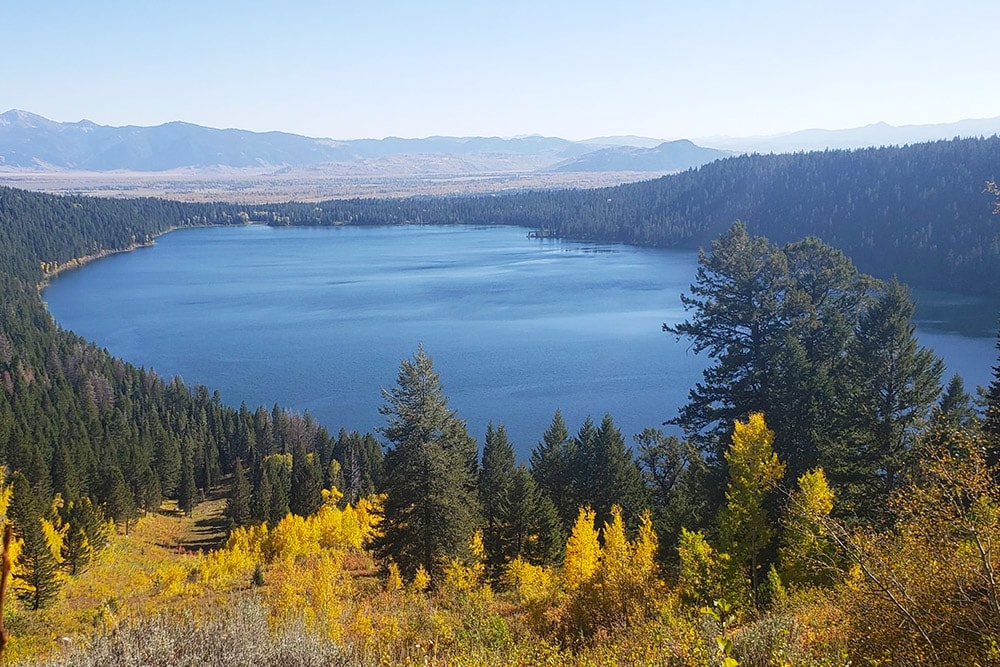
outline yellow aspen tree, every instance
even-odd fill
[[[427,590],[431,583],[431,578],[427,571],[421,566],[418,567],[411,582],[411,587],[414,592],[423,592]]]
[[[630,546],[626,536],[621,507],[614,505],[611,509],[611,519],[604,526],[603,531],[604,545],[601,550],[599,570],[603,584],[610,591],[619,592],[630,575],[631,564],[630,551]]]
[[[394,562],[390,562],[387,568],[387,575],[385,585],[385,591],[388,593],[395,593],[404,589],[404,587],[399,568]]]
[[[645,510],[640,516],[640,520],[638,536],[631,549],[631,569],[635,576],[645,581],[650,581],[655,578],[657,569],[656,558],[658,547],[658,538],[652,524],[652,516],[650,510]]]
[[[621,507],[613,506],[611,512],[611,520],[605,524],[603,531],[604,545],[592,595],[596,598],[590,602],[597,607],[590,610],[590,615],[607,627],[631,625],[648,617],[658,605],[661,584],[656,577],[656,539],[648,510],[641,515],[639,536],[633,541],[627,540]]]
[[[755,596],[759,588],[761,564],[759,556],[774,537],[775,529],[765,507],[765,499],[777,486],[784,474],[785,464],[779,461],[773,449],[774,433],[767,427],[763,413],[752,413],[746,422],[735,421],[731,447],[724,453],[730,471],[726,494],[726,504],[719,513],[720,546],[722,551],[729,554],[734,565],[749,569],[751,589]]]
[[[821,467],[802,474],[798,480],[797,490],[791,494],[783,520],[782,544],[779,550],[782,582],[792,585],[823,585],[831,583],[833,544],[828,540],[826,522],[834,506],[834,494]]]
[[[600,555],[600,548],[598,540],[598,533],[595,527],[595,513],[590,507],[580,508],[578,517],[567,542],[563,570],[563,579],[565,588],[569,591],[573,591],[592,578],[598,567]]]

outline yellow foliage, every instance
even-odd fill
[[[69,527],[68,524],[62,524],[58,526],[53,522],[43,518],[40,520],[43,533],[45,537],[46,544],[57,564],[62,563],[63,559],[62,550],[64,539]]]
[[[349,598],[352,590],[350,578],[342,571],[340,559],[334,554],[318,553],[299,563],[285,561],[270,572],[266,592],[266,598],[273,617],[279,621],[301,620],[310,629],[320,632],[331,639],[336,640],[340,638],[343,627],[341,619],[345,598]]]
[[[155,590],[162,596],[179,596],[191,592],[190,579],[190,568],[182,563],[170,562],[162,565],[154,571],[152,579]]]
[[[411,585],[412,590],[419,592],[425,591],[429,588],[431,580],[430,576],[421,564],[416,571],[413,579]]]
[[[395,593],[402,590],[404,587],[402,579],[398,565],[393,562],[389,564],[385,585],[386,592],[391,593]]]
[[[323,506],[336,507],[344,495],[340,490],[335,487],[331,487],[330,489],[322,489],[321,492],[322,502]]]
[[[571,636],[592,634],[598,630],[630,626],[651,617],[657,609],[665,589],[661,581],[657,578],[656,556],[657,542],[649,512],[642,514],[638,538],[632,541],[627,539],[621,508],[615,505],[611,510],[611,520],[604,525],[602,532],[604,543],[603,549],[598,545],[596,533],[591,535],[593,513],[582,512],[574,531],[577,543],[573,546],[574,536],[567,545],[567,562],[571,568],[564,572],[565,588],[569,595],[564,614],[564,623]],[[586,561],[585,567],[578,564]],[[573,580],[579,573],[583,575]]]
[[[803,474],[798,481],[798,489],[791,494],[783,522],[784,528],[782,545],[779,551],[782,578],[791,585],[830,584],[834,566],[832,545],[827,538],[825,523],[833,508],[834,495],[821,468],[817,468]]]
[[[288,514],[269,531],[267,538],[262,546],[262,552],[266,562],[275,562],[294,559],[301,556],[306,556],[320,552],[318,523],[312,517],[306,518],[293,514]]]
[[[336,506],[342,496],[336,489],[324,490],[325,503],[315,515],[306,517],[289,514],[270,529],[266,523],[233,529],[224,547],[202,557],[199,566],[198,580],[216,590],[225,590],[234,586],[240,587],[250,580],[255,569],[260,566],[284,564],[288,566],[294,562],[320,556],[334,558],[340,566],[345,553],[351,550],[360,550],[377,525],[377,517],[373,511],[377,500],[360,499],[356,507],[349,505],[342,509]]]
[[[1000,516],[1000,489],[995,481],[1000,471],[987,465],[980,442],[966,433],[951,433],[946,447],[927,455],[909,481],[890,501],[896,520],[894,527],[879,532],[852,530],[831,522],[830,531],[852,563],[840,594],[851,638],[851,653],[858,663],[892,655],[894,661],[913,665],[998,664],[997,648],[1000,644]]]
[[[594,575],[599,564],[600,550],[597,531],[595,527],[596,514],[590,507],[580,508],[578,517],[567,542],[563,570],[563,579],[564,587],[570,591],[577,589]]]
[[[6,518],[7,513],[13,492],[13,485],[2,482],[7,478],[7,467],[0,465],[0,517]]]
[[[554,593],[554,582],[551,570],[538,565],[534,565],[518,557],[507,565],[503,580],[506,586],[513,590],[519,602],[523,604],[531,604],[550,599]]]

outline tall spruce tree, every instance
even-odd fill
[[[577,463],[575,467],[578,472],[576,477],[578,484],[577,497],[582,506],[590,506],[595,512],[598,526],[611,521],[611,509],[616,505],[622,509],[623,517],[629,524],[635,524],[641,511],[648,506],[648,500],[641,472],[610,414],[606,414],[595,429],[588,417],[578,436]]]
[[[190,515],[198,501],[198,490],[195,478],[195,469],[193,456],[191,452],[193,445],[190,438],[186,438],[181,451],[181,462],[180,475],[177,488],[177,495],[178,509],[186,515]]]
[[[236,459],[234,470],[234,479],[231,492],[227,502],[226,515],[233,526],[242,526],[250,523],[252,518],[251,507],[251,486],[247,470],[240,459]]]
[[[482,462],[479,474],[479,498],[483,522],[483,544],[486,554],[486,566],[492,579],[498,579],[504,565],[512,559],[512,543],[511,528],[509,524],[511,496],[515,466],[515,454],[502,424],[495,428],[491,420],[488,425],[482,453]]]
[[[915,328],[911,321],[913,305],[904,286],[895,280],[886,285],[876,302],[862,317],[847,357],[846,372],[855,392],[842,404],[848,409],[841,415],[846,427],[842,444],[824,464],[831,480],[838,484],[846,503],[852,503],[854,511],[872,517],[879,512],[882,499],[897,486],[903,473],[913,462],[915,436],[919,428],[925,424],[940,392],[943,363],[931,350],[919,346],[914,334]]]
[[[533,564],[551,565],[559,562],[565,543],[565,535],[555,506],[546,494],[539,489],[531,472],[522,464],[514,470],[507,509],[503,518],[508,537],[508,559],[521,558]]]
[[[42,523],[45,518],[45,499],[39,495],[25,476],[16,472],[12,479],[13,493],[9,510],[13,524],[15,536],[22,541],[13,575],[19,582],[18,596],[33,610],[39,610],[55,601],[61,589],[60,565],[46,536]]]
[[[420,346],[412,358],[401,361],[395,388],[382,391],[386,403],[379,410],[387,419],[387,424],[379,430],[387,440],[389,448],[385,456],[383,490],[387,495],[383,506],[381,527],[382,535],[376,540],[375,551],[384,562],[395,562],[405,576],[412,577],[420,567],[434,578],[450,559],[467,556],[472,536],[478,525],[479,510],[472,464],[476,458],[476,442],[468,435],[464,422],[448,407],[438,375],[434,372],[432,360]]]
[[[293,449],[292,456],[291,480],[289,502],[289,508],[292,513],[303,517],[312,515],[319,509],[322,504],[323,474],[315,454],[307,452],[302,443],[297,443]]]
[[[683,441],[674,436],[665,436],[661,430],[648,428],[634,437],[638,450],[638,462],[649,493],[654,525],[661,545],[657,556],[667,564],[675,565],[677,557],[677,547],[682,528],[693,530],[704,530],[710,523],[710,509],[721,505],[724,483],[720,480],[712,480],[709,467],[699,449],[689,441]]]
[[[530,455],[531,472],[541,492],[550,499],[563,523],[569,527],[576,516],[577,504],[573,496],[573,483],[570,465],[574,455],[575,445],[570,438],[568,429],[560,411],[556,410],[550,425],[543,435],[543,439],[532,451]]]

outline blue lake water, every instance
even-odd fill
[[[181,230],[160,238],[155,246],[106,258],[54,279],[43,295],[56,321],[132,363],[220,391],[224,403],[286,407],[308,412],[334,432],[342,427],[366,431],[382,424],[380,388],[393,386],[401,358],[410,357],[420,343],[432,357],[450,402],[480,441],[489,420],[505,424],[521,458],[537,443],[558,407],[574,431],[586,417],[611,413],[626,437],[673,417],[708,361],[660,330],[663,322],[676,323],[685,317],[678,298],[695,278],[696,253],[530,238],[522,228],[404,227],[281,228],[247,227]],[[990,380],[999,303],[939,293],[918,293],[920,339],[944,356],[951,372],[961,372],[971,389]]]

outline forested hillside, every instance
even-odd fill
[[[243,219],[232,206],[190,205],[150,199],[124,200],[46,196],[3,188],[0,192],[0,340],[0,461],[23,481],[21,497],[31,493],[30,511],[43,516],[56,495],[64,501],[61,520],[66,521],[85,504],[93,515],[72,521],[97,525],[104,516],[126,525],[139,514],[159,508],[162,498],[175,498],[181,511],[189,511],[204,493],[238,468],[258,486],[267,475],[292,474],[291,452],[315,452],[308,471],[318,477],[316,495],[327,480],[335,455],[353,464],[335,481],[355,497],[372,492],[382,452],[372,438],[342,432],[335,438],[308,416],[290,414],[279,407],[233,410],[203,387],[193,388],[114,358],[98,346],[56,326],[40,301],[37,285],[47,271],[76,266],[76,259],[129,248],[177,226],[242,223]],[[288,478],[281,493],[259,494],[242,521],[282,515],[299,500],[288,489]],[[273,455],[288,455],[288,469],[275,472],[263,462]],[[306,458],[300,455],[296,475]]]
[[[960,139],[907,146],[775,155],[748,155],[717,161],[693,170],[655,180],[593,190],[569,190],[472,197],[337,201],[281,208],[289,224],[504,224],[524,226],[567,238],[599,240],[660,247],[703,248],[739,218],[750,232],[783,243],[813,235],[844,252],[861,270],[886,279],[894,275],[911,284],[981,294],[1000,290],[1000,225],[992,216],[992,197],[984,193],[986,183],[1000,178],[1000,137],[986,139]]]

